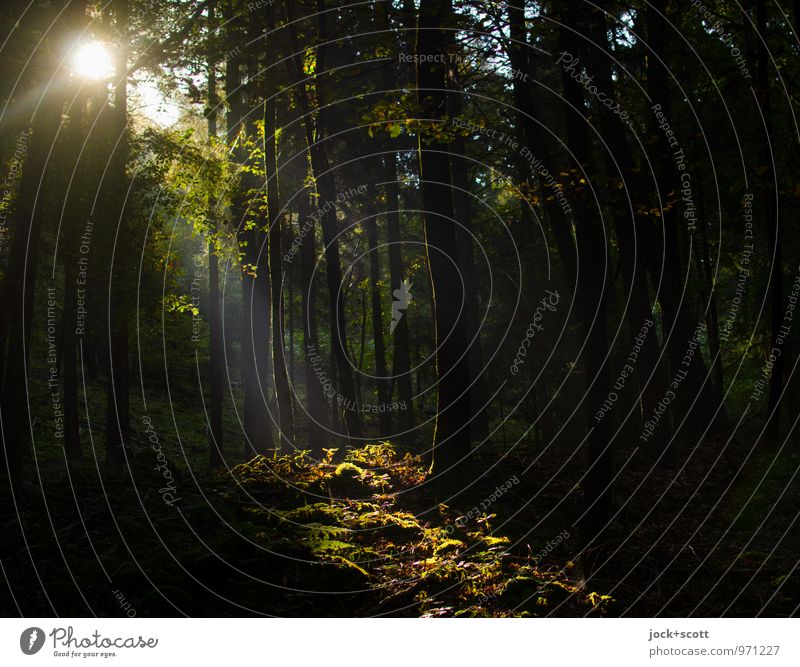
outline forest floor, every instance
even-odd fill
[[[40,448],[28,463],[26,481],[0,500],[3,535],[0,560],[6,585],[0,586],[0,614],[34,616],[177,616],[548,616],[620,615],[643,616],[796,615],[800,594],[798,571],[800,498],[796,474],[800,466],[798,447],[787,445],[780,450],[722,438],[677,451],[647,452],[618,448],[619,474],[613,483],[617,510],[610,530],[589,554],[595,568],[589,577],[573,523],[580,512],[582,466],[555,452],[536,453],[530,443],[514,448],[496,442],[475,454],[481,478],[450,507],[437,502],[428,483],[427,465],[414,453],[385,442],[339,451],[318,462],[301,452],[250,459],[224,472],[207,469],[203,430],[199,426],[179,439],[160,435],[165,467],[140,426],[125,476],[100,475],[102,448],[88,450],[82,464],[66,468],[58,445]],[[193,413],[187,404],[159,411],[160,401],[148,402],[153,423],[170,423],[173,409]]]
[[[422,461],[385,443],[348,451],[343,462],[314,462],[302,453],[273,457],[258,456],[226,473],[174,473],[174,502],[162,484],[147,483],[152,461],[131,472],[138,481],[105,479],[101,486],[87,469],[74,468],[68,478],[55,467],[40,467],[41,488],[28,484],[16,491],[24,537],[11,521],[5,528],[3,565],[6,578],[14,583],[13,597],[1,601],[6,614],[120,616],[133,609],[138,616],[168,615],[392,616],[515,616],[555,614],[569,616],[602,613],[610,598],[578,587],[563,570],[536,558],[528,544],[521,550],[491,528],[492,516],[476,507],[465,514],[432,503],[424,484],[425,471]]]

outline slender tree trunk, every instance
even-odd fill
[[[326,260],[326,274],[330,303],[330,323],[333,357],[335,361],[337,382],[343,405],[355,405],[355,388],[350,361],[347,355],[345,307],[339,247],[335,181],[325,146],[325,133],[327,126],[324,85],[327,33],[327,20],[325,0],[317,0],[318,37],[320,45],[317,51],[316,100],[316,128],[312,128],[311,106],[305,85],[299,87],[298,94],[304,117],[311,166],[319,200],[320,216]],[[344,420],[350,445],[355,446],[361,438],[362,430],[358,412],[351,410],[338,411]],[[287,10],[290,14],[290,28],[295,54],[301,53],[294,25],[291,21],[292,4],[287,4]],[[302,65],[299,61],[299,55],[295,55],[294,62],[297,77],[302,71]],[[334,410],[339,401],[334,397]]]
[[[77,291],[80,287],[77,282],[78,274],[78,249],[80,244],[79,233],[80,227],[89,215],[89,208],[81,178],[76,175],[84,170],[82,148],[86,139],[88,95],[81,89],[76,95],[69,110],[70,119],[67,134],[67,142],[69,159],[74,168],[68,191],[65,195],[65,203],[61,224],[64,273],[64,305],[61,336],[63,360],[64,444],[66,460],[71,463],[79,461],[82,457],[80,437],[80,424],[77,365],[78,359],[77,351],[78,339],[76,332]]]
[[[268,233],[269,247],[269,267],[271,287],[272,325],[272,364],[278,409],[278,420],[281,446],[285,448],[293,447],[295,437],[292,393],[288,377],[284,345],[284,318],[282,228],[280,214],[277,156],[278,127],[277,120],[277,99],[278,87],[276,83],[277,68],[273,67],[266,73],[264,131],[265,170],[269,227]],[[267,41],[267,68],[277,63],[278,55],[275,48],[276,40],[272,35]],[[271,6],[267,11],[271,24],[268,29],[274,26],[275,22]]]
[[[618,260],[627,302],[626,317],[630,339],[634,341],[649,321],[649,330],[643,341],[638,362],[634,367],[635,389],[641,398],[641,406],[637,413],[637,423],[654,408],[663,389],[664,370],[658,359],[658,346],[648,288],[643,251],[645,244],[645,225],[628,218],[631,202],[621,197],[615,197],[614,229],[618,243]],[[562,25],[560,29],[560,49],[573,55],[582,54],[599,90],[610,100],[615,98],[607,38],[600,27],[593,36],[590,27],[586,25],[582,3],[571,0],[562,6]],[[597,127],[605,145],[606,169],[609,179],[622,178],[632,192],[637,203],[643,196],[632,155],[628,147],[625,126],[618,115],[603,105],[599,105],[600,118]],[[573,96],[572,102],[585,113],[584,94],[580,86],[562,67],[562,77]],[[600,49],[600,54],[589,49]]]
[[[113,221],[117,231],[114,241],[113,257],[109,275],[108,314],[109,375],[107,389],[107,440],[106,465],[110,471],[118,474],[122,471],[130,438],[129,411],[128,309],[129,274],[127,252],[131,239],[129,215],[126,210],[124,198],[120,197],[121,203],[117,215]],[[128,182],[126,171],[128,156],[127,101],[127,52],[124,46],[127,34],[128,0],[115,0],[117,29],[122,38],[116,69],[117,80],[114,96],[114,135],[119,140],[111,157],[113,168],[112,179],[115,194],[127,192]]]
[[[296,383],[295,346],[295,302],[294,291],[296,279],[292,274],[292,269],[290,265],[286,267],[285,275],[287,286],[287,302],[288,308],[284,314],[285,326],[288,331],[288,352],[289,358],[288,371],[291,387]],[[287,225],[282,229],[285,234],[291,230],[291,214],[287,218]],[[283,247],[289,247],[291,243],[291,238],[286,234],[283,240]]]
[[[769,66],[769,54],[766,43],[767,37],[767,17],[765,0],[756,0],[758,99],[761,109],[757,122],[761,122],[762,114],[765,136],[764,150],[761,162],[767,166],[761,189],[761,199],[766,203],[764,208],[767,233],[772,244],[772,255],[769,282],[771,339],[773,345],[778,345],[783,338],[784,295],[783,256],[781,224],[777,182],[773,165],[774,161]],[[769,385],[767,435],[771,445],[777,447],[780,439],[780,417],[781,407],[780,398],[784,386],[785,350],[781,350],[773,365]]]
[[[607,422],[593,423],[592,415],[608,388],[608,374],[604,359],[608,348],[605,327],[606,302],[602,263],[598,258],[606,256],[597,250],[604,247],[600,226],[584,202],[575,201],[577,212],[574,222],[577,256],[571,238],[572,213],[565,213],[555,196],[548,199],[543,169],[553,175],[559,173],[536,122],[537,116],[529,86],[521,80],[528,77],[522,76],[514,79],[515,103],[519,112],[528,148],[534,152],[541,162],[542,168],[537,169],[545,207],[564,266],[566,281],[577,298],[576,322],[585,344],[582,359],[587,382],[584,406],[587,433],[586,440],[587,470],[585,481],[584,509],[578,526],[586,547],[602,534],[612,513],[610,486],[612,475],[611,449]],[[509,51],[512,68],[523,74],[529,74],[527,47],[528,37],[525,25],[524,6],[509,3],[508,8],[511,41]],[[568,136],[571,152],[576,155],[587,154],[586,129],[571,113],[568,117]]]
[[[209,352],[210,400],[209,462],[212,467],[221,467],[224,463],[223,406],[224,350],[223,344],[219,284],[219,262],[218,243],[219,225],[216,213],[216,198],[212,196],[209,205],[208,277],[210,346]],[[208,59],[208,110],[207,117],[209,140],[212,144],[217,136],[218,100],[214,49],[210,45]],[[209,33],[216,29],[215,4],[212,0],[208,8]]]
[[[314,370],[315,365],[320,366],[321,362],[317,328],[317,311],[315,283],[312,277],[316,260],[316,227],[311,219],[311,205],[310,192],[300,195],[299,226],[301,230],[309,225],[301,241],[300,253],[302,290],[304,362],[309,424],[309,446],[315,455],[320,456],[327,445],[328,430],[325,426],[325,399],[322,385]]]
[[[699,272],[706,286],[706,291],[710,296],[706,316],[709,349],[712,359],[712,370],[715,381],[715,393],[721,402],[724,395],[724,387],[723,364],[721,351],[716,293],[711,266],[711,259],[707,228],[707,219],[705,213],[705,204],[702,180],[698,179],[698,191],[699,230],[702,255],[700,257],[702,265]]]
[[[34,289],[37,273],[39,245],[44,223],[43,200],[48,184],[48,154],[54,142],[60,123],[63,104],[62,92],[51,85],[44,94],[32,120],[27,157],[24,162],[16,203],[16,208],[12,225],[13,232],[3,290],[1,323],[7,346],[1,410],[4,453],[10,477],[15,480],[20,478],[23,452],[30,440],[30,420],[26,373],[34,299]]]
[[[458,223],[456,227],[459,267],[464,282],[465,304],[464,302],[466,334],[468,339],[470,376],[474,383],[471,389],[471,412],[470,433],[472,441],[481,442],[489,438],[488,415],[488,408],[483,405],[488,395],[483,368],[483,357],[480,333],[480,322],[475,274],[471,197],[469,190],[469,181],[464,138],[461,134],[457,134],[450,147],[452,176],[454,188],[453,193],[455,215]],[[449,99],[451,116],[456,117],[461,114],[463,105],[460,91],[454,90]],[[448,81],[450,88],[457,89],[457,83],[454,64],[448,66]]]
[[[398,175],[397,154],[393,149],[397,141],[385,134],[383,144],[383,171],[385,184],[387,236],[391,294],[400,289],[405,276],[403,268]],[[408,440],[413,433],[414,421],[413,395],[410,368],[410,355],[409,332],[407,318],[403,316],[397,324],[392,335],[392,379],[389,394],[391,398],[396,385],[400,405],[405,407],[399,411],[398,419],[399,435],[400,440]],[[381,69],[381,84],[384,90],[393,90],[399,86],[395,68],[386,66]],[[380,29],[387,31],[391,30],[390,14],[392,9],[391,3],[379,3]],[[415,9],[413,3],[406,2],[404,9],[406,13],[405,21],[407,25],[414,25]]]
[[[659,300],[662,311],[662,325],[670,368],[671,380],[682,367],[682,362],[696,330],[684,280],[686,276],[686,266],[681,257],[678,227],[681,185],[677,177],[674,148],[669,146],[655,114],[650,112],[650,132],[659,138],[661,148],[655,161],[656,182],[662,197],[674,192],[672,205],[663,207],[661,243],[650,228],[646,244],[648,267],[653,283],[660,281]],[[716,411],[712,383],[707,380],[707,368],[699,349],[695,352],[677,396],[679,409],[673,412],[672,417],[676,424],[684,422],[683,436],[694,441],[709,425],[709,410]],[[646,13],[648,46],[653,50],[647,61],[647,90],[653,105],[659,104],[661,111],[671,123],[671,90],[666,67],[662,64],[666,45],[666,0],[655,0],[648,7]],[[605,29],[605,21],[600,11],[595,13],[595,36],[599,36]],[[727,427],[724,415],[721,411],[711,427],[712,431]]]
[[[64,289],[64,306],[61,332],[63,376],[64,428],[65,459],[70,463],[78,462],[82,458],[78,388],[77,353],[78,338],[76,332],[77,291],[79,228],[89,214],[89,208],[85,183],[79,176],[85,169],[84,161],[87,156],[83,153],[91,118],[87,119],[87,107],[91,97],[85,88],[85,82],[80,82],[69,111],[69,123],[66,140],[70,165],[74,167],[68,190],[65,194],[61,228],[63,237]],[[77,32],[87,27],[86,0],[78,0],[70,5],[70,24]]]
[[[270,374],[268,362],[271,355],[269,344],[269,279],[266,256],[261,250],[265,247],[265,236],[259,225],[251,220],[254,214],[249,211],[247,193],[258,188],[257,180],[249,173],[242,171],[240,182],[232,197],[231,209],[239,243],[243,253],[242,288],[243,295],[241,345],[241,372],[244,397],[243,416],[245,456],[268,453],[274,446],[271,420],[269,415],[268,388]],[[232,147],[229,153],[234,169],[239,170],[245,163],[247,156],[244,144],[248,135],[253,136],[251,129],[244,122],[244,105],[241,76],[241,41],[244,37],[235,25],[236,17],[230,12],[226,15],[228,56],[226,63],[226,98],[229,106],[227,116],[227,138]]]
[[[390,279],[392,295],[399,290],[405,277],[403,268],[401,228],[399,210],[399,191],[396,152],[386,152],[383,157],[385,169],[386,216]],[[408,322],[407,317],[402,317],[397,324],[393,333],[392,384],[396,384],[400,405],[405,407],[399,411],[398,424],[401,439],[408,439],[414,428],[414,416],[412,382],[410,367],[410,347]]]
[[[370,283],[373,339],[376,367],[377,380],[376,380],[378,400],[380,404],[378,413],[379,417],[380,437],[388,437],[391,433],[391,422],[389,413],[387,409],[390,401],[383,329],[383,317],[380,284],[381,279],[379,265],[377,216],[371,214],[366,223],[370,262]]]
[[[426,249],[433,294],[437,375],[439,383],[432,472],[438,479],[438,487],[444,496],[459,492],[469,473],[470,441],[469,434],[470,412],[470,380],[465,317],[461,306],[464,296],[463,285],[452,264],[459,265],[449,147],[437,139],[431,139],[423,130],[419,137],[420,168]],[[454,40],[454,33],[442,27],[452,24],[452,6],[450,0],[421,0],[417,37],[417,53],[420,57],[417,70],[419,103],[422,117],[434,123],[447,121],[446,64],[437,61],[448,59]]]

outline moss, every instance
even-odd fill
[[[446,539],[435,547],[433,552],[435,556],[442,556],[442,555],[465,547],[466,545],[461,541],[453,539]]]
[[[355,479],[356,478],[363,477],[365,472],[363,469],[352,463],[345,462],[338,465],[334,473],[334,476],[339,477],[343,477]]]

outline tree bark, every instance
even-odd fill
[[[761,109],[757,122],[761,121],[762,114],[765,137],[764,150],[762,156],[763,164],[767,167],[761,188],[761,197],[765,204],[766,229],[773,251],[771,262],[768,291],[770,295],[770,324],[772,345],[778,345],[783,338],[782,332],[784,313],[784,290],[782,237],[778,189],[774,167],[769,66],[769,54],[766,43],[767,37],[767,17],[765,0],[756,0],[758,99]],[[773,365],[769,385],[767,433],[770,444],[775,447],[779,446],[780,430],[781,395],[784,385],[785,351],[781,350]]]
[[[453,197],[455,216],[458,223],[456,229],[459,269],[463,278],[465,298],[464,308],[465,324],[469,350],[469,370],[473,383],[470,394],[471,410],[470,435],[472,442],[482,442],[489,438],[488,407],[483,405],[488,396],[483,368],[483,356],[480,332],[480,322],[475,273],[471,196],[469,190],[469,176],[465,154],[465,144],[463,135],[457,134],[450,147],[453,185]],[[448,86],[455,91],[449,96],[450,116],[457,117],[462,113],[462,99],[456,78],[454,65],[450,64],[448,75]]]
[[[210,398],[209,463],[212,467],[224,466],[223,401],[224,352],[220,304],[218,239],[219,225],[216,214],[216,198],[212,195],[209,202],[208,281],[209,301],[208,305],[210,338],[209,357]],[[213,47],[209,47],[208,63],[208,107],[207,118],[209,141],[212,145],[217,135],[217,124],[219,100],[217,94],[217,72],[214,64],[216,57],[213,51]],[[215,14],[215,2],[209,2],[208,12],[209,34],[217,29]]]
[[[390,401],[383,329],[383,317],[380,284],[380,268],[378,248],[378,236],[377,217],[373,213],[365,223],[369,250],[371,307],[373,340],[377,377],[376,381],[378,401],[383,409],[378,411],[379,419],[380,437],[388,437],[391,433],[391,422],[388,407]]]
[[[463,311],[464,290],[454,265],[459,266],[449,147],[439,139],[427,137],[424,129],[419,135],[420,177],[424,217],[425,244],[433,295],[437,374],[439,382],[432,468],[439,489],[444,495],[455,494],[461,489],[469,474],[470,444],[469,430],[470,414],[470,380],[465,317]],[[454,39],[453,32],[443,28],[452,23],[452,6],[450,0],[422,0],[420,4],[416,49],[419,57],[417,69],[418,95],[421,117],[433,124],[447,122],[446,64],[438,61],[448,59]]]
[[[129,405],[128,314],[129,273],[126,254],[131,240],[129,215],[125,206],[125,198],[119,197],[121,202],[115,222],[117,231],[114,240],[113,253],[109,276],[107,332],[109,349],[109,374],[107,388],[107,440],[106,465],[109,471],[118,474],[122,472],[130,440]],[[127,192],[128,182],[126,170],[128,157],[127,100],[127,52],[124,41],[127,35],[128,0],[116,0],[117,29],[122,38],[118,55],[115,74],[117,78],[114,96],[114,136],[119,139],[111,157],[113,186],[116,194]]]
[[[301,240],[300,252],[302,289],[304,362],[309,424],[309,445],[315,456],[322,456],[322,451],[328,444],[328,431],[325,425],[325,399],[322,385],[314,370],[314,365],[319,365],[320,361],[315,359],[320,355],[317,327],[317,296],[313,276],[316,259],[316,226],[311,219],[311,192],[304,192],[300,194],[299,217],[299,227],[307,230]]]
[[[601,257],[605,258],[603,237],[596,219],[587,209],[585,203],[576,201],[577,213],[574,219],[576,254],[571,235],[572,215],[565,212],[555,198],[548,198],[543,168],[553,176],[559,172],[537,122],[537,112],[534,106],[526,76],[516,76],[513,83],[515,102],[528,146],[541,161],[542,168],[537,169],[545,210],[554,234],[564,268],[566,281],[575,297],[578,306],[575,313],[576,323],[584,341],[582,360],[586,377],[586,394],[583,401],[587,434],[585,443],[587,464],[583,512],[578,523],[584,545],[588,547],[605,529],[612,513],[610,486],[612,475],[611,449],[607,422],[593,423],[592,415],[608,388],[608,376],[604,358],[608,348],[605,327],[606,300]],[[509,55],[513,69],[524,75],[529,73],[528,44],[524,5],[508,3],[510,34]],[[585,155],[587,151],[585,127],[571,113],[567,120],[570,149],[576,156]],[[566,94],[575,99],[576,92],[564,81]]]
[[[295,431],[294,427],[293,398],[288,376],[284,345],[284,329],[282,228],[280,214],[277,154],[278,129],[277,118],[277,101],[278,87],[276,82],[278,54],[274,35],[269,35],[267,39],[264,129],[264,147],[268,221],[269,267],[271,290],[272,330],[272,365],[278,410],[278,422],[281,447],[288,449],[294,447]],[[272,6],[266,9],[268,20],[267,30],[272,30],[276,26]]]
[[[662,328],[669,361],[671,379],[682,367],[682,362],[695,331],[686,286],[680,282],[686,275],[686,266],[681,258],[678,221],[680,183],[676,175],[673,148],[669,147],[655,115],[650,112],[650,132],[659,139],[661,148],[655,161],[656,182],[662,197],[674,192],[672,205],[664,206],[660,241],[652,229],[648,230],[647,254],[648,268],[653,282],[660,285],[658,297],[662,311]],[[671,415],[676,426],[683,422],[682,436],[691,441],[700,436],[709,426],[709,410],[716,410],[718,403],[713,398],[713,382],[708,381],[707,369],[699,348],[695,353],[679,392],[677,404],[680,408]],[[667,0],[655,0],[647,7],[646,16],[648,46],[653,52],[647,59],[647,90],[653,105],[659,104],[667,119],[671,121],[671,103],[668,71],[662,63],[665,57]],[[605,28],[605,22],[600,12],[596,12],[595,35],[599,36]],[[710,428],[717,430],[726,426],[725,415],[721,412]]]
[[[306,85],[298,86],[298,95],[303,113],[312,172],[319,200],[320,219],[326,262],[326,274],[330,305],[330,323],[332,352],[336,367],[335,372],[339,394],[334,400],[334,410],[337,404],[355,406],[355,389],[350,361],[347,355],[346,326],[344,295],[339,247],[335,181],[325,144],[325,133],[327,129],[324,82],[327,34],[327,20],[325,0],[317,0],[317,34],[320,45],[317,50],[316,95],[316,127],[312,127],[312,110]],[[362,435],[361,423],[357,411],[350,409],[338,410],[344,421],[350,446],[358,444]],[[302,77],[302,64],[299,60],[300,49],[292,17],[292,5],[287,3],[294,54],[295,76]]]
[[[239,242],[243,247],[244,265],[242,275],[243,304],[241,342],[241,370],[244,395],[243,418],[245,440],[244,445],[244,456],[267,453],[275,447],[267,399],[269,373],[267,363],[270,356],[269,337],[269,280],[266,257],[261,251],[264,246],[264,233],[249,217],[246,193],[258,187],[251,174],[242,171],[241,180],[232,198],[231,208]],[[244,105],[241,87],[239,32],[233,25],[234,18],[227,15],[228,31],[228,58],[226,64],[226,96],[228,101],[227,128],[228,141],[234,146],[229,155],[235,169],[240,169],[247,159],[243,145],[247,135],[254,135],[244,121]]]
[[[653,314],[649,296],[644,256],[646,224],[637,224],[637,218],[627,219],[631,202],[621,197],[614,197],[615,213],[612,219],[618,244],[618,262],[628,303],[626,317],[630,339],[634,340],[647,322],[653,322]],[[570,0],[562,7],[562,26],[560,30],[560,49],[575,55],[582,54],[599,90],[609,99],[616,99],[614,89],[607,37],[601,26],[593,35],[586,21],[582,6],[574,0]],[[604,105],[598,105],[600,118],[596,126],[605,145],[603,149],[608,179],[620,178],[631,193],[634,204],[647,200],[636,174],[635,164],[627,143],[625,126],[619,116]],[[635,388],[641,399],[641,406],[635,423],[641,423],[643,415],[648,415],[655,406],[663,386],[664,373],[658,357],[658,340],[653,326],[643,342],[638,363],[634,366]],[[580,85],[571,78],[562,67],[562,78],[574,93],[574,102],[580,110],[585,110],[584,95]],[[590,47],[601,51],[591,51]]]

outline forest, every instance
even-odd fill
[[[797,404],[800,331],[800,126],[800,4],[767,0],[560,0],[4,0],[0,5],[0,571],[0,615],[44,617],[790,617],[800,612],[800,443]]]

